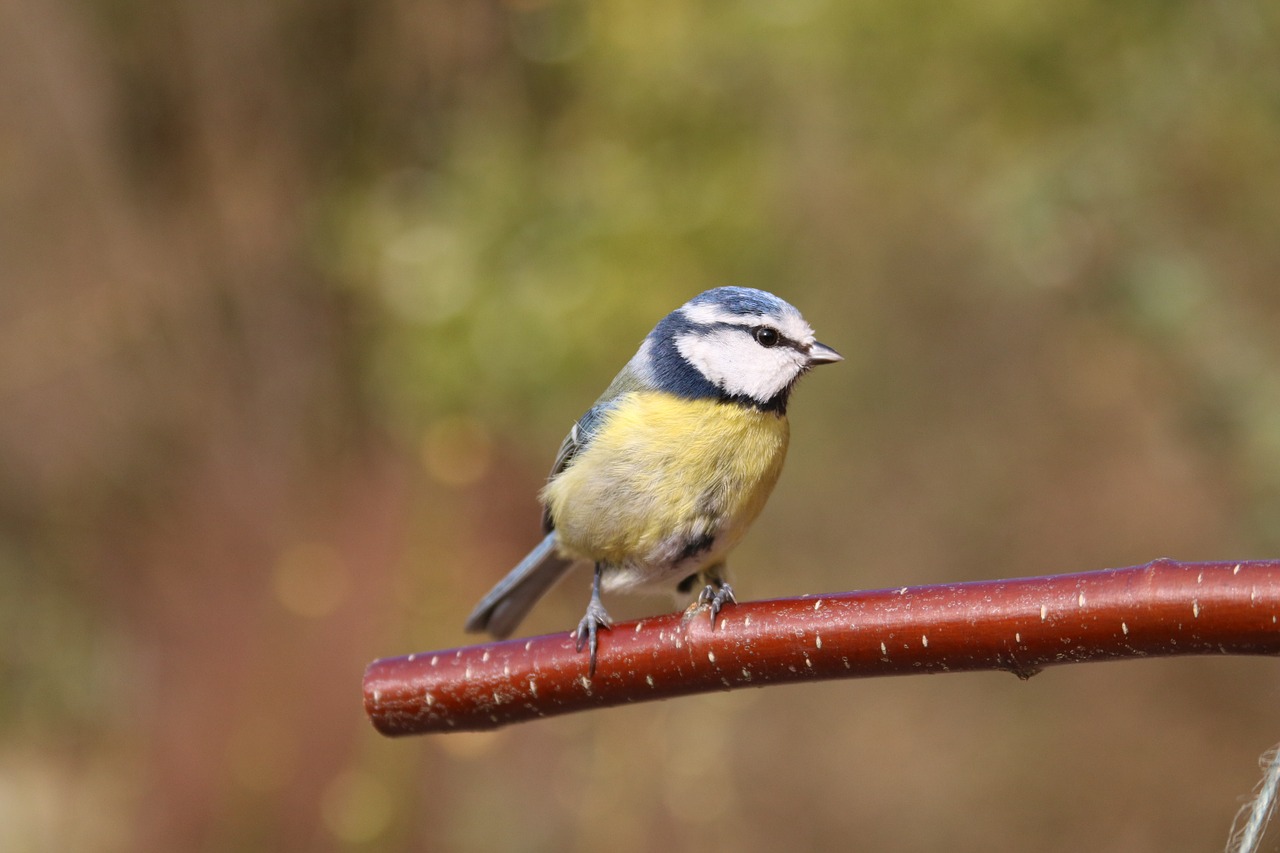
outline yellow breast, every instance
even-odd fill
[[[700,566],[719,558],[735,545],[763,507],[780,474],[790,436],[786,417],[734,404],[707,400],[687,400],[656,392],[631,393],[608,413],[589,445],[576,456],[569,467],[548,484],[542,495],[558,530],[561,550],[571,556],[617,565],[656,566],[678,562],[679,551],[692,539],[704,536],[715,539],[714,548],[697,560]]]

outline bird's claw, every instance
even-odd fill
[[[598,629],[602,626],[607,629],[611,629],[614,623],[598,599],[593,599],[589,604],[586,612],[573,634],[577,651],[582,652],[585,643],[589,648],[590,656],[589,661],[588,678],[594,677],[597,659],[598,637]]]
[[[697,606],[709,606],[711,626],[714,630],[716,617],[726,603],[737,603],[734,594],[730,585],[726,583],[708,584],[700,593],[697,600]]]

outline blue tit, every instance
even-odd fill
[[[787,402],[798,379],[814,366],[843,360],[836,351],[816,341],[813,331],[797,309],[769,292],[743,287],[721,287],[704,292],[661,320],[597,402],[575,424],[563,442],[540,500],[544,506],[542,541],[479,602],[465,624],[466,630],[508,637],[539,598],[579,562],[595,565],[589,605],[574,634],[578,650],[590,646],[589,672],[594,675],[598,627],[612,627],[600,593],[670,586],[685,594],[702,582],[698,603],[709,606],[711,623],[725,604],[735,600],[725,572],[725,559],[760,513],[781,472],[789,440]]]

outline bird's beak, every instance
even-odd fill
[[[843,356],[833,349],[815,341],[810,346],[807,353],[809,365],[813,365],[826,364],[838,362],[843,360]]]

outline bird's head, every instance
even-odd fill
[[[705,291],[663,319],[647,337],[633,365],[649,385],[687,397],[720,397],[763,409],[783,412],[793,384],[813,366],[841,361],[843,356],[815,339],[813,330],[796,308],[771,293],[746,287],[722,287]]]

